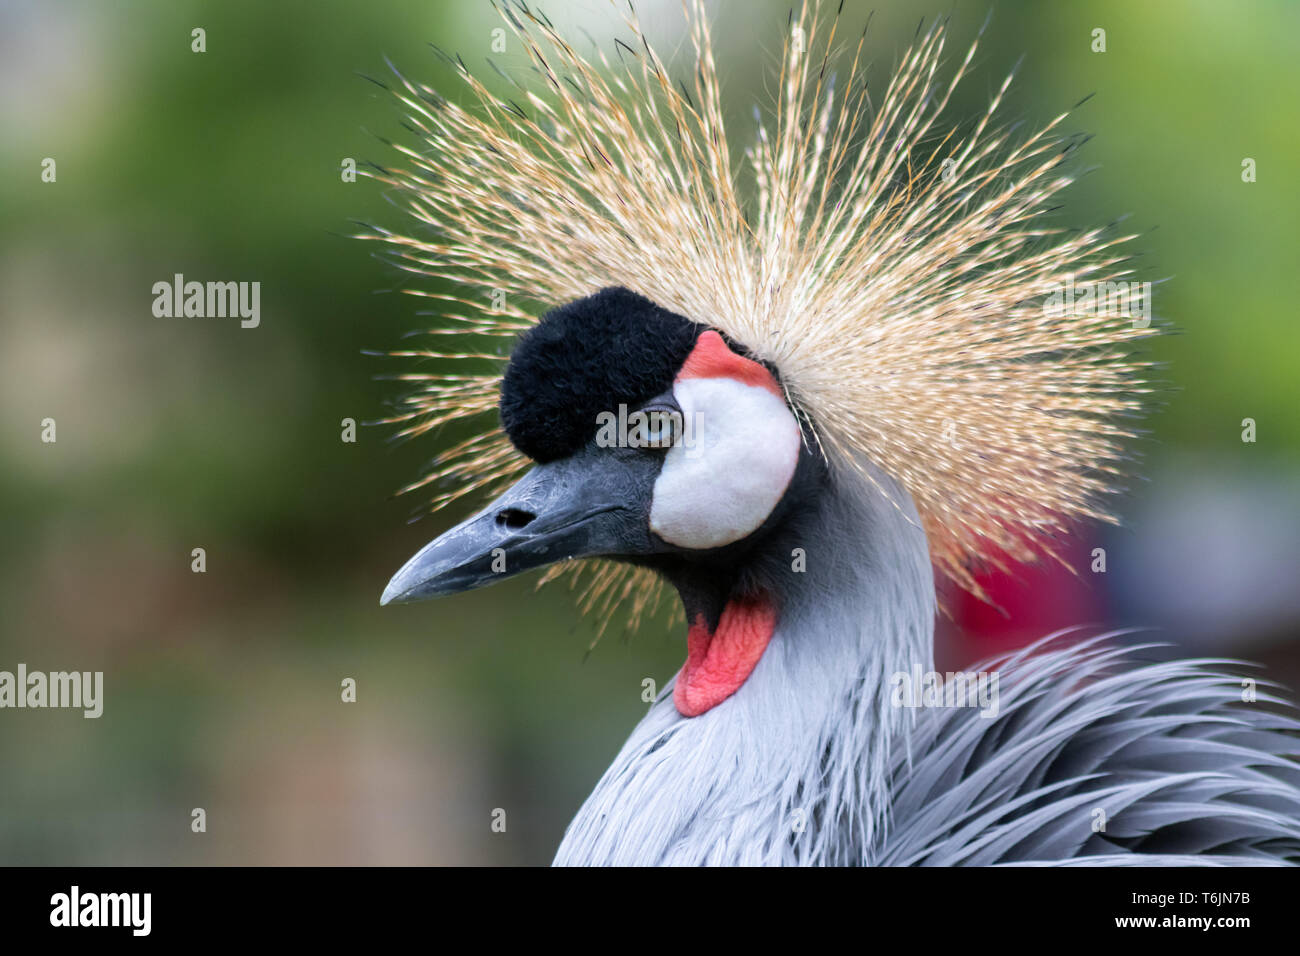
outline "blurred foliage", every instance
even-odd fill
[[[10,0],[0,8],[0,335],[1,667],[106,670],[105,716],[0,711],[0,862],[545,862],[565,824],[641,711],[641,679],[666,680],[680,661],[681,638],[653,625],[624,642],[620,625],[587,657],[594,631],[559,587],[533,597],[529,579],[433,605],[379,610],[376,600],[391,571],[454,516],[404,525],[421,501],[388,499],[438,450],[436,440],[391,445],[387,428],[362,428],[356,445],[339,441],[341,418],[378,419],[397,386],[374,379],[394,367],[361,351],[390,348],[422,322],[420,300],[387,293],[413,281],[346,236],[358,220],[404,228],[403,215],[372,182],[342,183],[341,159],[392,161],[385,138],[408,141],[392,97],[357,74],[390,75],[387,63],[445,89],[452,79],[426,42],[457,51],[482,71],[495,21],[486,2],[61,3]],[[1300,171],[1293,44],[1300,8],[1289,4],[1168,3],[996,4],[979,58],[953,112],[980,110],[1006,70],[1026,55],[1005,116],[1040,124],[1093,92],[1066,127],[1096,134],[1078,161],[1094,168],[1070,194],[1060,221],[1083,227],[1129,217],[1145,278],[1160,279],[1155,308],[1182,331],[1153,345],[1174,388],[1154,422],[1149,459],[1191,450],[1291,461],[1299,459],[1293,257]],[[719,52],[736,129],[749,130],[752,104],[766,104],[787,3],[720,2]],[[178,272],[193,278],[262,281],[262,327],[243,331],[234,320],[153,318],[151,285]],[[875,1],[869,43],[881,78],[912,36],[919,16],[950,11]],[[603,0],[563,4],[556,18],[610,43],[617,14]],[[652,32],[680,51],[677,0],[638,5]],[[989,6],[962,2],[953,10],[955,43],[973,38]],[[208,834],[189,833],[190,807],[209,809]],[[339,703],[341,677],[358,678],[358,704]],[[1260,444],[1242,446],[1239,421],[1259,421]],[[39,421],[57,419],[58,444],[39,443]],[[207,548],[207,574],[189,572],[191,547]],[[58,183],[40,183],[40,161],[57,158]],[[849,0],[844,15],[855,31],[869,8]],[[190,52],[192,27],[207,30],[207,53]],[[509,813],[507,834],[488,830],[495,807]],[[1090,52],[1092,28],[1107,29],[1107,53]],[[1241,182],[1241,160],[1258,160],[1258,183]],[[507,51],[502,64],[521,69],[522,52]]]

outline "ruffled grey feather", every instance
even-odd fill
[[[925,710],[911,735],[898,746],[894,763],[890,826],[880,839],[872,862],[887,865],[982,865],[1012,863],[1096,865],[1268,864],[1300,862],[1300,766],[1291,758],[1300,751],[1300,721],[1269,706],[1285,704],[1260,681],[1254,703],[1243,702],[1244,665],[1231,661],[1187,660],[1142,664],[1134,661],[1141,648],[1115,647],[1115,635],[1103,635],[1062,649],[1063,635],[1055,635],[1007,659],[978,667],[999,672],[1001,697],[998,717],[987,720],[971,709]]]

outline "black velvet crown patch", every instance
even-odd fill
[[[668,390],[704,327],[660,307],[648,299],[623,287],[610,287],[547,312],[535,327],[522,334],[511,356],[501,388],[500,413],[503,426],[512,443],[529,458],[542,463],[566,457],[584,446],[598,431],[597,416],[604,411],[617,413],[620,403],[631,409]]]

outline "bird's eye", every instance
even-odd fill
[[[666,449],[675,444],[681,434],[681,413],[674,409],[660,408],[642,409],[632,416],[629,443],[635,448]]]

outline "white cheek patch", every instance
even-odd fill
[[[683,548],[704,549],[719,547],[742,539],[760,527],[783,496],[794,473],[802,440],[799,425],[783,401],[766,388],[743,384],[732,378],[682,378],[672,389],[683,415],[685,434],[681,441],[668,451],[653,490],[649,528],[665,541]]]

